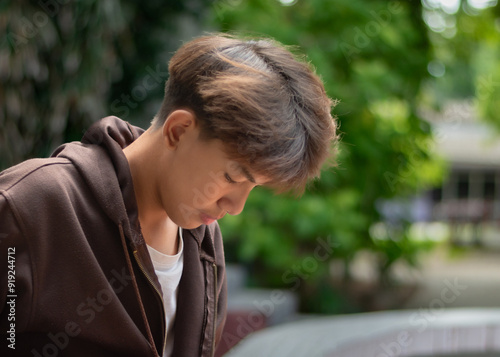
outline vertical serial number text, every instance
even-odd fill
[[[9,324],[9,328],[7,331],[7,337],[8,347],[15,350],[16,336],[16,325],[15,321],[16,309],[16,299],[17,297],[15,287],[16,274],[15,269],[15,247],[9,247],[7,253],[7,270],[8,274],[7,297],[7,304],[9,308],[8,318]]]

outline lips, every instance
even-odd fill
[[[222,214],[217,217],[212,216],[201,212],[200,217],[202,221],[205,225],[208,225],[224,217],[225,215],[226,214]]]
[[[217,220],[217,218],[206,214],[201,212],[200,217],[202,221],[205,225],[209,225]]]

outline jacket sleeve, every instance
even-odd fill
[[[12,200],[6,191],[0,191],[0,331],[0,335],[13,330],[19,333],[27,328],[32,311],[33,292],[32,277],[32,271],[27,241],[23,235],[22,228],[20,224],[20,217],[16,213]],[[36,219],[36,217],[31,217],[31,219]]]

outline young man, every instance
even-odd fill
[[[310,177],[317,176],[335,141],[335,124],[330,114],[331,104],[319,79],[306,64],[297,60],[284,48],[269,40],[246,41],[218,35],[199,38],[182,46],[171,59],[163,103],[150,128],[144,132],[115,117],[104,118],[87,131],[80,143],[69,143],[58,148],[50,158],[29,160],[0,173],[0,246],[3,262],[0,268],[0,325],[2,350],[11,356],[212,356],[223,329],[226,309],[226,285],[222,240],[217,221],[227,214],[240,214],[251,190],[258,185],[267,185],[279,191],[294,190],[300,192]]]

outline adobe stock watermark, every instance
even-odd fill
[[[443,280],[444,287],[441,291],[439,296],[430,301],[428,306],[419,310],[411,315],[409,321],[411,326],[418,328],[412,331],[404,330],[399,333],[395,340],[389,343],[379,343],[380,352],[375,357],[396,357],[401,355],[401,353],[413,343],[413,335],[422,333],[428,328],[429,324],[437,319],[440,314],[442,314],[446,306],[454,302],[468,287],[467,285],[460,284],[457,277],[453,281],[453,282],[447,279]]]
[[[302,282],[303,281],[307,280],[318,270],[320,262],[324,262],[333,255],[334,249],[339,247],[339,244],[332,240],[331,236],[327,236],[327,239],[319,238],[316,239],[317,244],[312,254],[302,259],[299,264],[294,264],[291,268],[285,271],[282,276],[282,281],[286,284],[293,284],[290,290],[294,291],[298,290]]]
[[[127,118],[130,113],[130,109],[134,109],[137,108],[138,104],[146,99],[149,91],[156,89],[159,85],[163,86],[169,74],[167,70],[162,70],[158,63],[155,68],[148,66],[146,69],[147,74],[143,77],[139,84],[133,87],[130,94],[122,93],[119,99],[115,99],[110,105],[111,113],[123,119]]]
[[[429,138],[418,138],[414,140],[414,147],[426,152],[432,151],[449,137],[450,132],[454,131],[465,122],[467,121],[468,112],[467,108],[473,106],[472,101],[468,101],[459,106],[453,106],[446,110],[442,117],[441,124],[445,124],[433,129],[434,135]],[[398,186],[402,184],[413,176],[415,172],[421,169],[422,165],[422,160],[425,159],[425,153],[415,150],[406,157],[400,155],[398,159],[401,162],[396,171],[385,171],[383,175],[386,182],[391,192],[395,192]]]
[[[278,289],[273,289],[270,294],[268,299],[260,300],[254,300],[252,303],[255,309],[250,311],[246,319],[240,316],[236,319],[238,325],[233,332],[225,331],[221,338],[227,346],[233,346],[236,342],[240,340],[250,333],[255,331],[258,327],[263,325],[266,320],[274,314],[277,306],[282,304],[286,301],[286,297],[283,291]],[[310,278],[319,269],[319,263],[328,260],[332,255],[335,249],[340,245],[334,241],[329,235],[326,239],[320,237],[316,239],[317,244],[312,254],[302,259],[299,263],[295,264],[284,272],[282,276],[282,281],[286,284],[293,284],[289,291],[293,292],[298,290],[302,282]]]
[[[356,26],[353,31],[354,35],[351,43],[343,41],[340,44],[340,48],[349,64],[350,64],[354,57],[360,54],[362,50],[368,46],[373,38],[379,35],[383,27],[386,27],[391,21],[393,16],[402,12],[402,4],[398,1],[389,1],[386,9],[375,11],[370,11],[370,17],[373,19],[361,27]]]
[[[133,278],[128,274],[127,269],[123,267],[121,273],[114,269],[110,272],[113,276],[109,281],[109,288],[104,288],[98,291],[94,296],[90,297],[89,296],[76,307],[76,314],[84,321],[79,323],[75,321],[68,321],[65,326],[64,330],[56,333],[49,332],[47,336],[52,341],[44,345],[41,351],[34,349],[31,350],[33,356],[38,357],[54,357],[59,355],[59,352],[67,348],[70,343],[70,339],[79,335],[82,331],[82,326],[91,324],[99,313],[103,311],[105,307],[111,303],[116,295],[122,292],[125,287],[127,287]]]
[[[500,81],[496,81],[493,76],[493,73],[488,75],[483,75],[478,78],[476,87],[476,91],[475,96],[477,100],[485,100],[492,96],[496,88],[500,87]]]
[[[49,23],[49,19],[54,17],[60,12],[60,7],[69,3],[69,0],[39,0],[37,3],[42,11],[38,11],[34,12],[30,19],[24,16],[19,19],[19,25],[15,31],[9,31],[6,36],[8,42],[16,52],[39,34],[43,27],[44,27]]]
[[[388,171],[384,172],[384,177],[391,191],[392,192],[396,192],[397,186],[403,183],[411,177],[421,165],[421,160],[423,156],[416,153],[417,152],[412,152],[409,156],[405,158],[402,154],[397,158],[400,162],[396,173]]]
[[[223,20],[224,19],[224,15],[227,11],[235,8],[241,4],[243,0],[216,0],[212,6],[215,13],[219,20]]]

